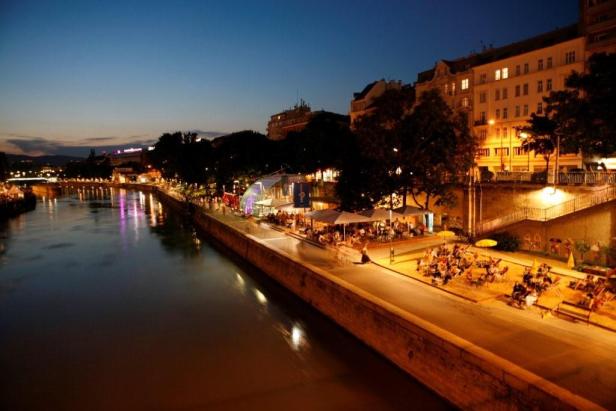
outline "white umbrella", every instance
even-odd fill
[[[410,206],[406,205],[408,206],[404,206],[394,209],[393,211],[401,215],[406,216],[411,216],[424,215],[426,212],[426,210],[421,209],[417,207]]]
[[[377,208],[375,209],[371,209],[362,211],[357,214],[359,214],[370,218],[370,221],[381,221],[390,219],[403,218],[404,216],[392,210],[385,209],[381,208]]]
[[[346,230],[346,224],[369,222],[371,221],[370,218],[355,213],[351,213],[343,211],[338,211],[331,209],[321,210],[311,212],[306,214],[310,218],[327,224],[334,225],[340,224],[343,225],[343,238],[345,238]]]

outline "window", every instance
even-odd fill
[[[496,128],[496,134],[495,134],[498,139],[500,136],[500,128]]]
[[[540,102],[537,104],[537,108],[536,112],[537,114],[541,114],[543,113],[543,109],[542,102]]]
[[[500,109],[496,109],[495,114],[496,119],[500,119]]]
[[[467,78],[463,79],[462,78],[461,85],[461,90],[467,90],[469,87],[469,79]]]
[[[523,107],[523,114],[524,116],[528,116],[529,110],[529,106],[525,104]]]
[[[482,84],[486,83],[487,78],[487,74],[486,73],[482,73],[480,74],[479,83]]]
[[[524,65],[524,74],[528,74],[529,70],[529,65],[530,64],[526,63]]]
[[[479,148],[477,151],[477,155],[480,157],[489,157],[490,153],[490,149],[488,148]]]
[[[543,91],[543,82],[542,80],[538,80],[537,83],[537,91],[538,93],[542,93]]]
[[[520,107],[521,106],[517,105],[515,107],[515,117],[519,117],[520,115]]]
[[[486,121],[486,112],[484,111],[483,110],[480,114],[480,122],[485,123]]]
[[[523,95],[528,95],[528,83],[525,83],[523,86]]]
[[[515,88],[515,97],[519,97],[520,95],[520,85],[516,85]]]
[[[464,97],[461,102],[462,107],[466,108],[469,107],[469,99],[468,97]]]
[[[569,64],[574,63],[576,59],[575,56],[575,51],[570,51],[565,54],[565,64]]]
[[[479,138],[485,140],[487,137],[487,130],[485,129],[481,129],[479,132]]]
[[[507,147],[503,148],[494,148],[495,157],[496,156],[505,156],[505,157],[509,155],[509,148]]]
[[[503,99],[507,99],[508,97],[508,90],[507,88],[503,88],[502,91],[502,97]]]
[[[547,67],[548,69],[552,68],[553,62],[552,57],[548,57],[547,60]]]
[[[504,128],[503,129],[502,137],[504,138],[508,137],[508,132],[507,134],[508,129],[506,127]]]
[[[496,101],[500,100],[500,89],[496,89],[495,92],[495,100],[498,100]]]
[[[450,95],[454,95],[455,94],[456,84],[455,82],[452,82],[451,85]]]
[[[547,79],[546,82],[546,91],[551,91],[552,89],[552,79]]]
[[[540,72],[541,69],[542,71],[544,67],[543,66],[543,59],[539,59],[538,61],[537,68]]]
[[[481,103],[485,103],[486,101],[486,93],[487,92],[483,91],[481,92],[480,93],[479,98],[479,102]]]
[[[518,156],[525,155],[525,153],[523,147],[519,146],[521,147],[514,147],[514,155]]]
[[[503,119],[507,119],[508,117],[508,108],[503,108]],[[504,130],[506,130],[505,128]]]
[[[445,95],[449,95],[449,84],[445,84],[444,87],[444,93]]]
[[[516,65],[516,71],[515,69],[516,76],[519,76],[521,73],[521,69],[520,65]]]
[[[497,81],[501,79],[501,70],[499,69],[497,70],[495,70],[495,80]]]
[[[502,69],[502,79],[507,79],[508,77],[508,68],[506,67]]]

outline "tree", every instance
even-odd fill
[[[589,60],[587,73],[572,73],[566,80],[565,84],[567,89],[550,93],[549,97],[543,97],[546,104],[546,117],[552,120],[556,123],[555,133],[561,137],[561,146],[565,152],[581,152],[586,155],[597,155],[605,158],[616,152],[616,95],[616,54],[608,55],[602,53],[592,55]]]
[[[558,134],[557,133],[557,123],[546,115],[540,116],[533,113],[530,120],[528,122],[528,126],[519,129],[521,136],[526,135],[522,140],[522,149],[526,152],[533,151],[536,155],[542,155],[546,163],[546,170],[549,170],[550,159],[557,145]]]

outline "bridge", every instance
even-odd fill
[[[6,180],[6,181],[10,183],[23,184],[31,184],[53,182],[57,180],[58,179],[51,177],[53,178],[41,177],[13,177],[15,178],[10,178]]]

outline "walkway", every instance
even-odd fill
[[[359,255],[356,251],[347,249],[341,253],[321,248],[271,229],[265,224],[258,224],[239,217],[212,212],[212,216],[245,232],[254,238],[322,269],[374,295],[484,348],[608,409],[616,409],[616,357],[614,353],[616,345],[616,333],[551,317],[543,319],[535,313],[516,309],[496,301],[475,304],[374,264],[358,265]],[[375,252],[388,254],[389,250],[385,248]]]

